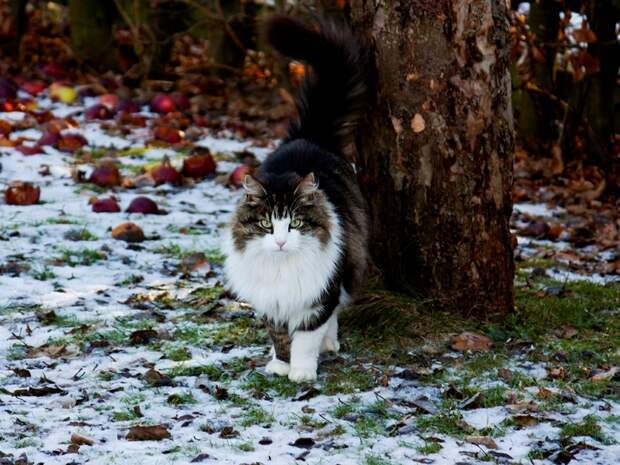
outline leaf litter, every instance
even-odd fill
[[[240,193],[237,188],[243,174],[252,170],[274,144],[268,139],[235,136],[223,123],[201,126],[152,111],[147,105],[114,119],[104,98],[75,96],[63,89],[66,104],[49,98],[51,90],[32,98],[38,109],[0,113],[0,183],[27,183],[23,201],[0,203],[0,459],[3,464],[135,463],[137,457],[150,463],[287,464],[434,463],[566,463],[575,458],[588,463],[610,463],[619,453],[620,405],[617,398],[576,393],[563,380],[574,377],[614,388],[619,368],[602,363],[589,373],[577,374],[521,341],[507,360],[493,361],[496,338],[467,331],[423,355],[433,360],[427,367],[412,363],[395,366],[369,363],[346,351],[323,362],[319,383],[301,387],[263,372],[268,356],[267,336],[247,305],[233,301],[223,287],[219,235]],[[569,209],[539,204],[518,203],[513,224],[520,237],[516,255],[525,265],[557,258],[557,265],[543,268],[543,278],[616,280],[611,223],[602,225],[612,238],[605,242],[572,210],[577,219],[560,219]],[[206,178],[185,178],[187,156],[212,155],[212,161],[198,160]],[[554,336],[561,341],[578,337],[579,329],[561,326]],[[558,296],[568,292],[562,287],[542,294]],[[475,362],[485,367],[474,373],[467,367]],[[582,426],[568,431],[563,425],[572,423]]]

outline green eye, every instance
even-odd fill
[[[302,224],[302,221],[296,218],[295,218],[291,220],[290,227],[294,229],[295,229],[299,228]]]
[[[263,228],[264,229],[269,229],[272,227],[272,223],[271,220],[267,219],[261,219],[259,222],[259,226]]]

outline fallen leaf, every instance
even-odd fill
[[[618,366],[614,366],[608,370],[600,372],[597,373],[590,377],[590,380],[595,382],[606,381],[613,379],[616,375],[620,373],[620,367]]]
[[[451,339],[451,346],[453,350],[462,351],[477,351],[488,352],[493,346],[493,341],[488,337],[477,333],[469,332],[464,332]]]
[[[315,441],[311,438],[307,437],[300,437],[302,438],[298,438],[295,442],[288,444],[291,446],[299,448],[308,449],[312,448],[315,444]]]
[[[94,445],[94,440],[91,439],[85,436],[83,436],[77,433],[73,433],[70,438],[70,440],[72,444],[81,445],[85,445],[90,446]]]
[[[477,445],[482,445],[490,449],[497,449],[498,447],[495,441],[491,438],[487,436],[480,436],[472,435],[470,436],[465,436],[464,439],[466,442]]]
[[[171,438],[171,434],[164,426],[160,425],[154,425],[152,426],[135,426],[130,429],[126,437],[127,440],[134,441],[145,441],[154,440],[156,441]]]

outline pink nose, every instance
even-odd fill
[[[286,240],[277,240],[275,241],[277,245],[278,245],[281,250],[286,243]]]

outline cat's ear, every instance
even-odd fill
[[[250,174],[246,174],[243,181],[243,187],[246,191],[247,194],[251,195],[260,196],[265,194],[266,192],[264,188],[261,183],[252,176]]]
[[[318,182],[313,172],[308,173],[299,183],[295,191],[295,195],[308,195],[313,193],[318,190]]]

